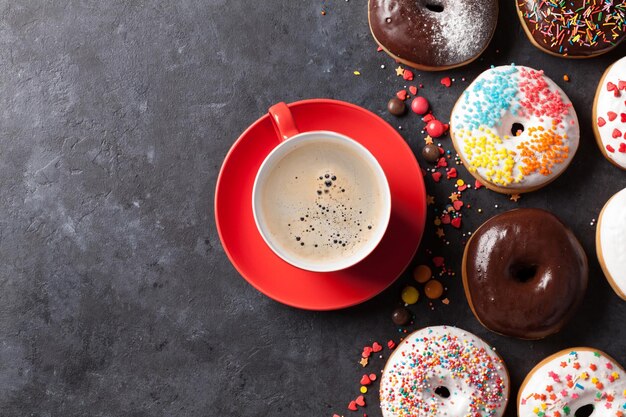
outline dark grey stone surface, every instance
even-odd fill
[[[360,306],[342,311],[323,313],[294,310],[267,299],[242,280],[226,258],[215,230],[212,205],[216,180],[223,157],[240,132],[275,102],[327,96],[363,105],[399,126],[416,154],[421,148],[420,122],[413,116],[398,121],[384,112],[387,99],[405,84],[393,72],[394,62],[376,49],[367,27],[366,1],[236,1],[25,1],[0,3],[0,416],[327,416],[351,413],[344,407],[358,394],[359,358],[363,345],[399,337],[389,315],[399,301],[399,290],[411,280],[407,274],[380,296]],[[513,397],[525,373],[543,356],[572,345],[598,346],[626,364],[625,304],[613,294],[595,262],[594,229],[590,224],[608,197],[626,185],[626,176],[603,159],[591,135],[590,114],[595,86],[607,64],[625,54],[624,46],[602,58],[580,61],[563,60],[542,54],[528,43],[516,19],[512,0],[502,3],[500,23],[494,41],[481,59],[467,67],[441,74],[419,74],[436,114],[445,119],[466,83],[457,82],[448,90],[437,83],[442,75],[471,79],[492,64],[516,63],[545,68],[573,99],[582,124],[582,146],[572,165],[556,183],[515,203],[485,190],[467,193],[466,201],[484,212],[466,211],[463,232],[471,231],[491,215],[516,205],[543,207],[557,212],[582,240],[591,261],[590,287],[584,305],[563,333],[538,342],[512,340],[487,332],[472,316],[463,295],[460,276],[444,278],[451,304],[430,306],[423,300],[413,307],[417,326],[455,323],[495,344],[509,365],[513,382]],[[449,246],[442,245],[433,237],[432,211],[425,239],[415,263],[426,260],[425,248],[444,255],[458,273],[462,233],[448,232]],[[441,205],[452,190],[450,183],[436,186],[429,181],[427,187]],[[369,416],[379,416],[375,387],[367,395]],[[385,361],[375,358],[367,370],[379,370]],[[561,82],[564,72],[571,76],[571,83]]]

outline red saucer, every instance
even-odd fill
[[[264,115],[247,129],[232,146],[223,164],[218,179],[215,197],[215,214],[218,232],[223,246],[230,260],[242,276],[255,288],[275,300],[294,307],[313,310],[330,310],[352,306],[370,299],[391,285],[410,263],[422,237],[426,216],[426,193],[421,171],[411,150],[404,140],[390,125],[374,114],[358,106],[344,102],[325,99],[314,99],[291,103],[289,107],[299,131],[330,130],[344,134],[363,144],[377,158],[387,177],[392,195],[392,213],[387,231],[378,247],[362,262],[348,269],[336,272],[318,273],[302,270],[287,263],[274,254],[265,243],[257,230],[252,213],[251,194],[256,173],[264,159],[279,142],[268,114]]]

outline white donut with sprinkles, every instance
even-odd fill
[[[558,177],[570,163],[578,147],[580,134],[577,116],[570,100],[560,88],[540,71],[521,66],[510,65],[491,68],[483,73],[469,86],[456,103],[451,115],[450,130],[456,151],[471,174],[488,188],[501,193],[510,194],[533,191],[546,185]]]
[[[626,376],[622,367],[610,357],[601,351],[589,348],[574,348],[561,351],[543,360],[528,374],[521,386],[518,397],[518,417],[590,417],[623,417],[626,412]]]
[[[594,133],[598,144],[604,156],[615,165],[622,169],[626,170],[626,56],[613,64],[606,70],[598,86],[593,107],[593,123]]]
[[[383,417],[433,417],[437,416],[462,417],[501,417],[505,409],[509,394],[509,377],[504,363],[491,347],[475,335],[454,327],[439,326],[424,328],[409,335],[400,343],[387,362],[381,379],[380,398]]]
[[[605,275],[611,286],[620,298],[626,300],[626,189],[623,189],[612,197],[605,205],[600,214],[597,226],[596,237],[596,250],[599,262]]]

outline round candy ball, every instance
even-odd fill
[[[429,108],[429,104],[426,98],[420,96],[413,98],[411,105],[411,110],[415,113],[421,115],[426,114]]]
[[[431,163],[435,163],[439,160],[440,156],[439,147],[433,144],[427,144],[422,150],[422,155],[426,161],[430,162]]]
[[[435,138],[442,136],[445,132],[446,129],[444,124],[441,121],[434,119],[427,123],[426,129],[427,133],[432,137]]]
[[[431,268],[426,265],[420,265],[415,268],[413,272],[413,276],[416,281],[420,283],[425,283],[431,278],[432,274]]]
[[[437,299],[441,297],[443,293],[443,286],[440,281],[434,280],[430,280],[425,286],[424,291],[426,295],[429,299]]]
[[[399,326],[403,326],[409,323],[410,321],[412,316],[410,310],[405,307],[398,307],[393,311],[392,315],[392,319],[393,323]]]
[[[396,116],[400,116],[404,114],[406,110],[406,107],[405,102],[396,97],[392,97],[389,101],[387,105],[387,109],[391,114]]]
[[[402,291],[401,296],[402,300],[407,304],[412,305],[410,304],[414,304],[418,301],[419,297],[419,293],[418,290],[414,287],[410,286],[406,286]]]

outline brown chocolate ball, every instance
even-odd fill
[[[387,105],[388,112],[392,114],[392,115],[399,116],[403,115],[406,111],[406,106],[405,102],[396,97],[392,97],[389,101]]]
[[[433,144],[427,144],[422,150],[422,155],[425,160],[431,163],[436,163],[439,159],[441,155],[440,154],[438,146],[437,146]]]
[[[399,326],[403,326],[409,323],[412,317],[410,310],[405,307],[398,307],[393,311],[392,315],[392,319],[393,323]]]

